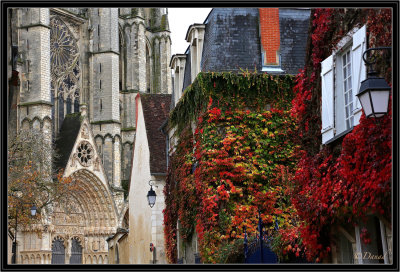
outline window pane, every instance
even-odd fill
[[[352,81],[351,58],[351,51],[349,50],[342,55],[342,60],[343,60],[341,69],[343,70],[343,89],[342,89],[344,97],[345,120],[343,120],[346,124],[346,128],[348,129],[353,126],[353,99]]]
[[[351,76],[351,62],[349,62],[348,65],[348,69],[347,70],[348,74],[346,75]]]
[[[347,81],[348,88],[346,89],[349,90],[352,88],[351,84],[352,80],[351,82],[351,76],[350,76]]]

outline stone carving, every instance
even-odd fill
[[[70,226],[56,225],[55,227],[55,231],[58,233],[68,234],[72,234],[76,235],[78,234],[83,235],[83,227],[79,226]]]
[[[88,29],[89,33],[89,52],[93,52],[93,38],[94,34],[93,31],[94,33],[93,29],[94,30],[92,26],[91,25]]]
[[[77,155],[75,152],[71,158],[71,167],[75,167],[76,165]]]
[[[54,224],[59,225],[73,225],[84,226],[84,219],[83,214],[79,213],[73,213],[69,214],[63,213],[55,213],[53,216]]]
[[[91,165],[94,152],[92,145],[88,142],[86,141],[82,141],[78,147],[77,150],[77,154],[78,160],[82,166],[87,167]]]
[[[86,125],[84,125],[82,129],[81,136],[82,138],[87,139],[89,138],[89,134],[88,129]]]
[[[93,241],[92,244],[92,250],[94,251],[98,251],[100,249],[99,246],[99,241]]]
[[[88,251],[89,249],[89,244],[88,239],[86,236],[84,239],[84,246]]]
[[[94,162],[94,171],[100,171],[100,161],[99,157],[97,157]]]

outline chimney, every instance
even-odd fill
[[[280,39],[279,16],[279,8],[259,8],[260,22],[260,29],[261,43],[264,54],[263,65],[280,65],[279,61]]]

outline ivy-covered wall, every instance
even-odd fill
[[[274,227],[277,221],[281,231],[298,225],[297,213],[290,199],[293,189],[290,182],[296,163],[295,151],[297,146],[291,141],[296,127],[290,111],[294,83],[292,76],[275,76],[245,72],[240,75],[229,73],[200,73],[193,84],[188,87],[180,101],[170,115],[170,126],[177,127],[179,138],[176,150],[171,159],[165,189],[166,207],[164,211],[165,238],[169,262],[176,262],[177,233],[176,226],[179,219],[182,243],[189,242],[195,231],[197,235],[200,254],[203,262],[210,263],[237,262],[242,254],[244,226],[250,236],[256,232],[259,208],[266,229],[271,236],[275,236]],[[279,252],[279,244],[274,248]]]
[[[334,236],[331,231],[333,225],[357,224],[364,219],[367,214],[375,214],[386,219],[390,222],[391,214],[391,201],[392,139],[391,134],[392,112],[390,106],[388,115],[379,119],[367,119],[363,113],[358,125],[341,140],[329,145],[321,146],[321,81],[320,77],[321,67],[321,62],[331,54],[337,43],[352,27],[367,25],[368,47],[391,46],[391,37],[392,29],[390,9],[316,9],[311,11],[312,19],[306,64],[305,68],[297,75],[292,113],[298,125],[296,134],[299,136],[296,142],[301,147],[298,154],[300,158],[294,180],[295,190],[293,197],[293,202],[303,223],[298,229],[292,231],[292,235],[284,236],[288,244],[296,243],[293,238],[295,233],[301,239],[309,260],[321,261],[325,257],[329,256],[331,244]],[[391,84],[391,68],[379,58],[376,68],[389,84]],[[368,239],[363,239],[363,243],[369,243]]]

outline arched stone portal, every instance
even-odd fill
[[[93,173],[85,169],[82,169],[75,172],[71,175],[72,179],[77,181],[78,190],[74,191],[72,195],[67,203],[55,205],[55,207],[52,218],[52,222],[54,226],[52,233],[53,237],[60,236],[65,237],[65,263],[83,263],[82,259],[87,263],[91,263],[95,260],[94,256],[102,255],[107,256],[108,252],[107,237],[115,233],[117,226],[117,217],[115,205],[108,187]]]

